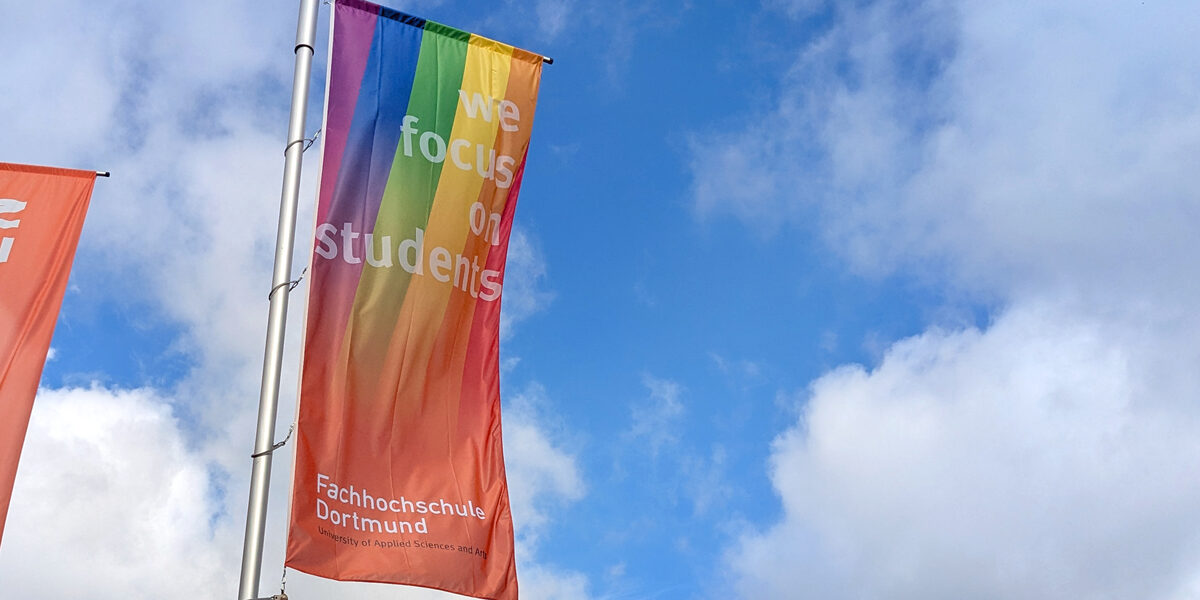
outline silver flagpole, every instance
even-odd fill
[[[269,310],[269,316],[252,471],[238,598],[242,600],[253,600],[258,597],[272,454],[274,442],[280,376],[291,273],[302,158],[304,147],[305,121],[318,12],[318,0],[301,0],[294,51],[295,57],[294,78],[275,256]]]

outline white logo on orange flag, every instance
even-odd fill
[[[18,213],[24,209],[27,204],[15,199],[0,198],[0,215],[4,215],[7,213]],[[0,263],[7,262],[14,241],[14,237],[2,237],[0,240]],[[0,218],[0,229],[13,229],[19,226],[21,220]]]

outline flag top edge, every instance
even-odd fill
[[[441,23],[416,16],[394,9],[389,8],[364,0],[336,0],[337,4],[375,14],[381,17],[423,29],[428,32],[445,36],[457,40],[469,42],[470,44],[511,55],[513,59],[534,63],[542,63],[545,57],[539,54],[502,42]]]
[[[18,172],[48,175],[70,176],[84,178],[89,178],[93,179],[97,176],[97,172],[93,170],[85,170],[14,163],[0,162],[0,171]]]

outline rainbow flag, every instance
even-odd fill
[[[542,57],[477,35],[358,0],[339,0],[335,6],[323,156],[307,312],[287,566],[332,579],[412,584],[483,598],[517,599],[512,526],[502,452],[498,362],[499,317],[507,248],[536,105]]]

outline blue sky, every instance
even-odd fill
[[[1200,364],[1196,225],[1200,219],[1200,7],[1186,2],[1033,5],[944,1],[582,2],[569,0],[481,3],[442,0],[391,6],[548,55],[505,284],[502,350],[505,444],[518,542],[518,572],[524,597],[535,599],[882,598],[1200,598]],[[31,424],[0,557],[0,580],[15,598],[156,598],[183,592],[199,598],[232,598],[236,588],[290,88],[296,7],[290,2],[53,2],[4,3],[0,34],[0,160],[113,171],[98,183]],[[327,582],[289,572],[292,597],[369,599],[450,597],[424,590]],[[263,591],[280,579],[290,459],[275,462]],[[293,295],[279,429],[292,422],[304,284]],[[307,262],[317,160],[316,147],[306,155],[296,263]],[[318,44],[309,132],[319,127],[325,45]]]

